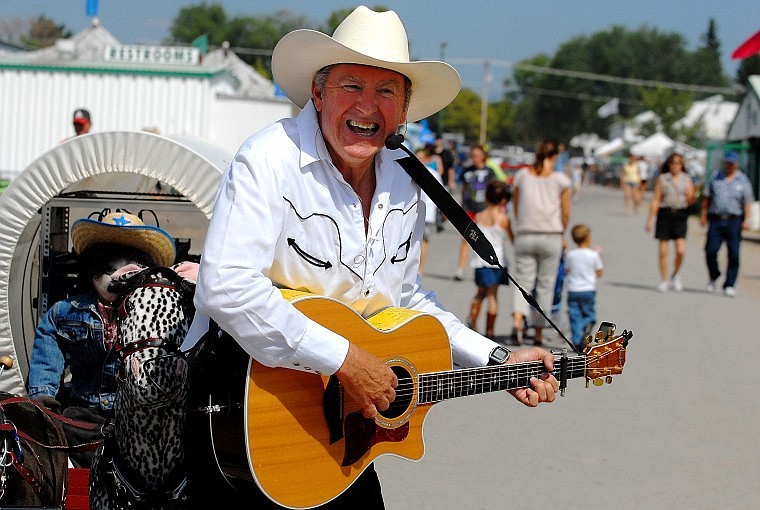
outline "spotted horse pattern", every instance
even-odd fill
[[[121,360],[112,426],[95,457],[90,476],[90,507],[109,510],[127,508],[164,509],[189,507],[186,460],[183,443],[188,391],[188,362],[179,350],[193,316],[192,301],[194,286],[181,278],[170,268],[153,268],[128,273],[115,280],[121,286],[118,310],[118,334],[117,347]]]

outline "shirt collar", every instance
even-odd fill
[[[317,112],[312,100],[309,100],[301,112],[296,119],[300,144],[300,157],[299,164],[302,169],[311,164],[320,160],[331,163],[331,159],[319,127],[317,119]]]

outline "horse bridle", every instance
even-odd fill
[[[114,347],[121,360],[123,374],[127,374],[129,369],[128,357],[149,348],[164,348],[168,353],[154,356],[144,360],[143,365],[156,362],[165,358],[179,357],[187,360],[186,354],[181,351],[178,343],[166,347],[164,339],[156,337],[148,337],[125,345],[121,342],[124,337],[121,329],[123,320],[127,318],[132,310],[128,306],[128,299],[138,288],[153,287],[169,288],[183,294],[184,281],[170,268],[150,268],[133,275],[124,282],[124,287],[117,301],[117,340]],[[173,490],[158,493],[140,491],[119,468],[119,464],[117,460],[118,448],[111,448],[112,454],[108,460],[113,478],[113,486],[108,489],[123,493],[131,501],[142,504],[154,501],[176,501],[183,497],[188,481],[188,476],[183,477]],[[165,404],[155,406],[169,405],[174,399],[174,395],[170,395],[150,375],[149,371],[145,371],[147,380],[164,398]],[[181,301],[183,310],[188,316],[189,310],[187,301]],[[177,391],[182,391],[180,386]]]
[[[183,280],[172,270],[168,268],[157,267],[143,270],[129,278],[123,283],[124,287],[117,300],[117,339],[114,349],[119,356],[122,363],[122,372],[124,376],[128,373],[129,366],[126,360],[131,355],[149,348],[163,348],[169,353],[154,356],[145,360],[143,365],[155,362],[162,359],[177,357],[187,360],[186,355],[180,349],[180,344],[165,346],[164,339],[156,337],[149,337],[124,345],[122,342],[123,336],[121,328],[122,321],[128,317],[131,311],[128,306],[128,298],[139,288],[153,287],[166,288],[182,293]],[[149,383],[162,394],[167,403],[172,401],[175,396],[168,393],[146,371],[146,377]],[[187,303],[180,303],[187,316]]]

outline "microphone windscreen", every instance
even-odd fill
[[[385,147],[391,150],[395,150],[400,148],[404,141],[404,134],[397,133],[387,137],[385,143]]]

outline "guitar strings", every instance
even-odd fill
[[[487,383],[498,386],[507,381],[528,381],[533,377],[539,377],[543,373],[549,373],[542,363],[533,361],[490,367],[480,367],[451,371],[433,372],[422,374],[417,378],[417,384],[412,377],[403,377],[399,379],[399,383],[396,388],[396,398],[405,398],[412,395],[415,385],[418,386],[418,393],[441,393],[450,392],[456,389],[461,390],[466,386],[473,387]],[[574,372],[584,369],[587,364],[595,362],[602,358],[624,350],[619,347],[610,352],[592,356],[580,356],[568,359],[568,372]],[[556,364],[551,374],[558,375],[560,368]],[[512,389],[530,386],[522,385]],[[444,380],[434,380],[441,376]]]

